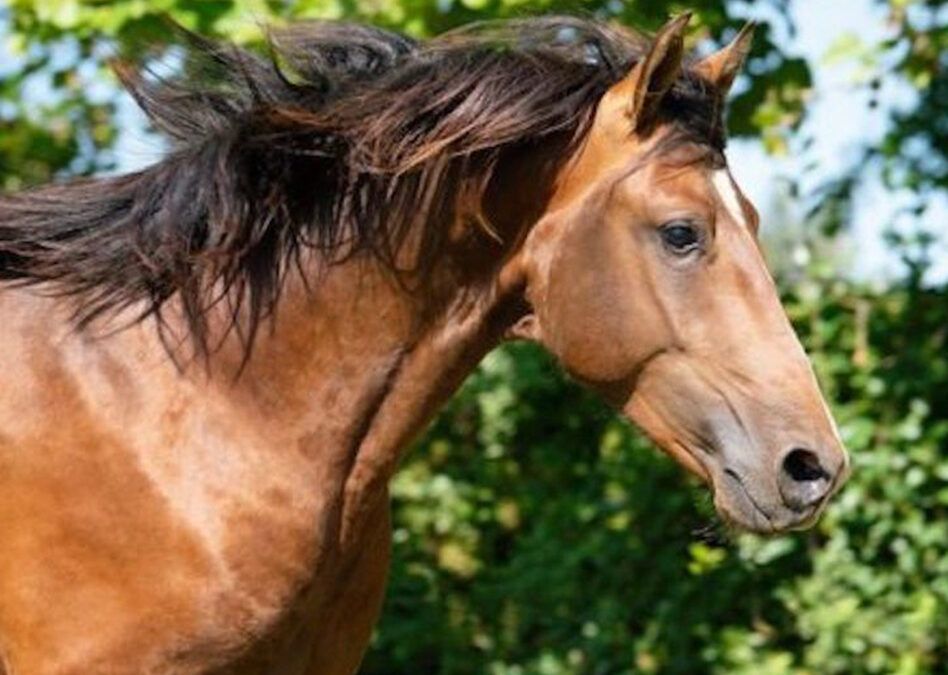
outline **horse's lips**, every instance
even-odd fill
[[[801,511],[790,509],[783,500],[777,482],[779,467],[770,464],[775,453],[766,451],[768,447],[779,443],[770,438],[769,444],[754,431],[756,426],[745,421],[741,406],[732,401],[715,409],[707,410],[689,425],[679,412],[688,407],[662,397],[662,390],[652,390],[650,397],[644,395],[637,385],[606,392],[609,402],[622,401],[616,407],[673,460],[708,485],[714,496],[715,507],[721,518],[738,528],[762,534],[774,534],[811,527],[817,520],[826,504],[846,478],[849,470],[834,472],[833,485],[818,503]],[[642,379],[650,374],[667,382],[674,373],[655,373],[656,368],[669,363],[669,355],[649,360],[648,368],[639,370],[633,384],[641,385]]]
[[[775,525],[772,515],[760,505],[751,493],[738,473],[726,467],[720,474],[721,489],[715,484],[715,506],[724,517],[749,530],[762,533],[769,533],[776,532],[779,528]],[[732,500],[737,496],[737,502],[743,504],[741,516],[737,518],[723,499],[721,490],[723,490],[725,485],[735,486],[728,489]]]
[[[715,477],[712,481],[715,506],[719,514],[726,520],[743,529],[760,534],[778,534],[783,532],[807,529],[815,524],[835,489],[830,491],[823,500],[802,512],[795,512],[781,505],[762,504],[759,496],[755,496],[743,476],[729,467],[713,473]]]
[[[715,507],[721,517],[739,528],[762,534],[774,534],[790,530],[809,528],[821,513],[824,505],[835,491],[835,486],[820,503],[802,513],[792,512],[779,503],[772,503],[754,490],[751,480],[761,481],[750,476],[755,473],[745,467],[743,471],[730,466],[726,456],[735,454],[726,447],[709,447],[658,433],[648,422],[664,418],[657,408],[642,399],[633,397],[622,407],[624,414],[641,428],[658,446],[662,448],[678,463],[706,483],[713,492]],[[732,438],[733,443],[740,443],[740,438]],[[837,476],[837,483],[843,482]]]

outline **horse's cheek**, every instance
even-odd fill
[[[611,382],[623,378],[632,371],[648,349],[640,332],[647,327],[640,318],[641,309],[637,304],[629,267],[615,248],[610,249],[606,240],[599,245],[576,242],[577,246],[567,246],[557,260],[551,275],[543,315],[543,330],[546,345],[559,359],[568,372],[587,382]]]

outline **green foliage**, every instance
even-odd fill
[[[918,268],[903,285],[881,290],[865,288],[821,274],[784,283],[788,311],[810,350],[854,458],[853,478],[814,531],[767,540],[715,532],[707,493],[598,402],[562,377],[547,355],[527,345],[508,346],[490,355],[411,453],[394,484],[395,556],[386,610],[363,672],[389,675],[426,673],[511,675],[644,673],[831,674],[948,673],[948,289],[920,287],[925,258],[910,256]],[[727,36],[738,24],[735,3],[718,0],[643,2],[539,0],[245,0],[10,0],[0,8],[0,30],[17,61],[0,64],[0,188],[14,189],[62,174],[81,174],[111,167],[119,98],[105,61],[167,34],[164,13],[192,29],[245,42],[260,40],[260,23],[290,18],[356,17],[424,36],[476,19],[576,10],[650,29],[686,6],[696,10],[696,37]],[[925,13],[940,3],[889,0],[895,32],[887,48],[899,59],[872,58],[880,51],[851,37],[839,41],[832,57],[860,60],[870,87],[885,63],[920,91],[918,105],[896,119],[889,138],[871,153],[889,158],[891,181],[920,191],[943,187],[945,28]],[[771,150],[781,153],[802,115],[811,73],[807,62],[784,54],[771,40],[773,25],[764,22],[754,47],[754,66],[732,105],[731,131],[762,138]],[[850,195],[859,173],[834,184],[829,207]],[[906,151],[918,138],[931,152],[920,158]],[[787,3],[777,2],[773,21],[785,24]],[[912,241],[891,242],[908,254]]]
[[[364,673],[673,673],[948,673],[948,351],[948,292],[906,287],[879,293],[827,278],[802,282],[787,292],[786,306],[815,362],[853,456],[854,477],[814,531],[771,539],[743,535],[724,539],[699,532],[712,513],[704,489],[690,486],[681,471],[579,388],[563,380],[548,357],[530,346],[511,346],[492,354],[429,431],[395,480],[395,567],[385,616]]]
[[[919,100],[910,110],[898,112],[889,135],[880,147],[889,184],[905,186],[915,190],[927,187],[948,188],[948,121],[945,116],[948,102],[948,19],[941,2],[908,2],[904,0],[889,0],[890,19],[896,30],[895,35],[882,45],[886,52],[881,57],[896,57],[896,70],[918,91]]]
[[[889,112],[890,122],[883,138],[851,153],[852,161],[836,179],[823,186],[820,206],[827,212],[824,224],[833,230],[845,227],[865,176],[874,177],[877,168],[887,188],[901,191],[909,202],[891,225],[895,237],[924,240],[911,243],[910,249],[921,243],[923,258],[932,243],[932,235],[918,226],[934,202],[933,193],[944,197],[948,188],[948,71],[948,13],[944,0],[874,0],[886,12],[887,36],[878,43],[867,43],[854,34],[840,35],[827,57],[829,61],[847,61],[856,65],[854,85],[868,93],[871,109],[880,105],[880,93],[901,87],[901,97],[912,101]],[[910,252],[909,266],[918,265],[918,256]]]

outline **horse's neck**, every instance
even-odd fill
[[[308,292],[293,283],[288,286],[272,331],[262,332],[246,369],[236,381],[225,372],[241,361],[239,347],[230,344],[212,357],[210,377],[197,363],[182,373],[173,366],[148,322],[97,340],[69,330],[65,305],[18,288],[0,291],[0,312],[6,327],[0,334],[4,373],[11,385],[0,409],[0,456],[7,470],[8,503],[39,504],[32,518],[43,542],[56,535],[97,574],[113,563],[130,578],[158,579],[157,588],[196,594],[187,606],[200,609],[199,628],[215,640],[245,639],[247,634],[280,637],[285,622],[307,615],[331,643],[356,611],[374,617],[375,600],[334,604],[356,564],[383,566],[386,556],[370,547],[386,539],[385,486],[405,445],[498,338],[497,300],[491,291],[460,293],[433,315],[374,268],[363,270],[350,264],[334,267]],[[33,541],[29,526],[20,539]]]
[[[491,287],[479,292],[459,289],[433,317],[417,296],[412,296],[375,267],[356,264],[333,267],[312,291],[291,287],[282,302],[273,330],[261,335],[250,362],[229,394],[234,406],[256,417],[292,446],[284,451],[306,457],[315,467],[313,488],[334,509],[341,508],[342,541],[357,532],[361,517],[386,495],[385,488],[404,448],[489,349],[496,344],[504,327],[498,300]]]

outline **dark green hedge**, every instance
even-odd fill
[[[787,307],[814,360],[853,458],[853,476],[815,530],[772,539],[728,533],[715,526],[707,492],[591,397],[561,377],[551,359],[531,346],[514,345],[492,353],[408,458],[395,483],[395,563],[384,618],[365,668],[366,673],[524,674],[609,673],[799,673],[828,674],[948,672],[948,291],[897,288],[876,293],[840,281],[802,283],[787,294]]]

